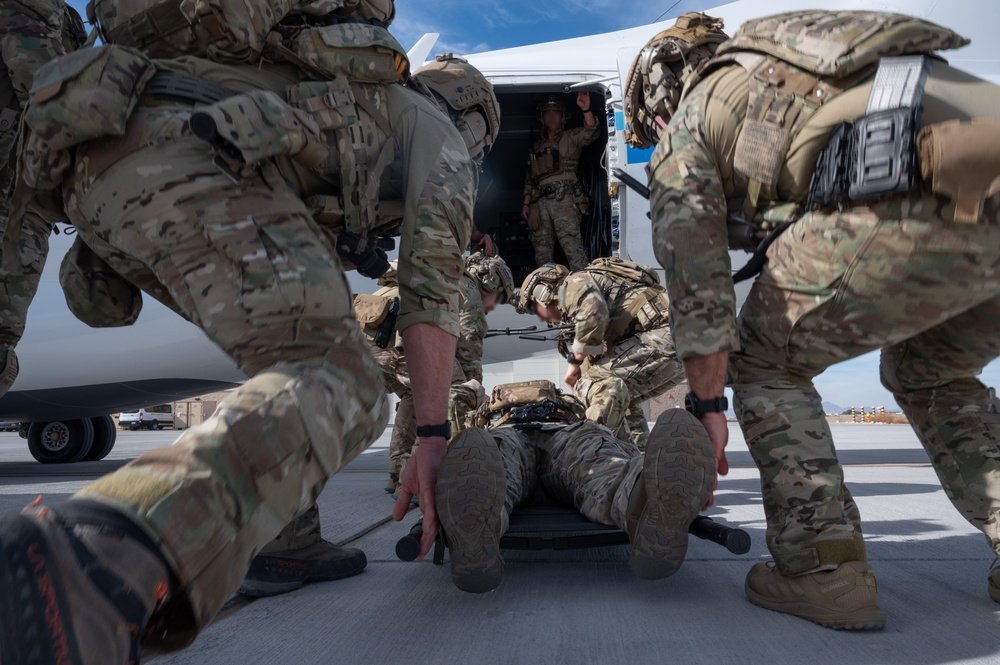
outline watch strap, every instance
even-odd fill
[[[416,429],[417,436],[422,438],[441,437],[447,439],[451,439],[451,423],[448,421],[437,425],[428,425],[418,426]]]

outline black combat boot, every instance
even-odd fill
[[[85,500],[72,500],[54,508],[34,504],[21,513],[0,518],[0,654],[4,665],[77,665],[140,664],[141,642],[149,636],[153,617],[171,600],[170,596],[177,583],[157,547],[144,532],[121,513],[101,503]]]

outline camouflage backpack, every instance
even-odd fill
[[[498,385],[493,389],[490,399],[479,410],[479,422],[493,426],[499,426],[507,423],[554,422],[568,423],[583,420],[585,411],[583,404],[572,395],[565,395],[551,382],[544,379]]]
[[[660,279],[653,267],[625,260],[618,257],[601,257],[594,260],[583,269],[587,272],[600,273],[611,275],[637,286],[661,286]]]
[[[310,57],[318,46],[350,49],[386,47],[405,57],[405,52],[385,30],[395,16],[394,0],[317,0],[303,4],[292,0],[255,0],[251,2],[232,0],[88,0],[87,19],[94,25],[104,42],[136,48],[155,58],[173,58],[185,55],[193,55],[220,62],[256,62],[269,47],[294,63],[296,55]],[[338,67],[352,68],[351,59],[362,55],[356,51],[336,57]],[[371,68],[367,53],[359,69],[384,70],[376,64]],[[302,30],[310,34],[299,40]],[[397,59],[389,54],[390,62]]]
[[[915,17],[882,12],[803,10],[747,21],[730,40],[720,45],[713,60],[686,81],[682,98],[701,80],[724,65],[738,63],[748,72],[750,90],[746,118],[736,144],[734,169],[749,181],[743,214],[746,221],[755,218],[759,200],[777,200],[775,189],[793,140],[819,108],[841,93],[874,75],[874,66],[881,57],[922,54],[961,47],[970,41],[948,29]],[[814,155],[812,161],[803,158],[801,168],[812,170],[815,163]]]

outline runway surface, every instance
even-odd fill
[[[750,605],[743,595],[743,577],[754,562],[768,559],[758,476],[738,428],[732,424],[729,457],[733,470],[721,481],[715,506],[706,513],[747,530],[754,541],[750,553],[738,557],[710,542],[692,539],[684,566],[672,578],[651,582],[632,577],[627,566],[628,546],[557,552],[507,552],[503,584],[491,594],[464,594],[452,585],[447,565],[399,562],[393,545],[419,517],[415,510],[401,524],[390,521],[391,499],[383,492],[388,464],[388,432],[330,482],[319,501],[326,538],[362,548],[370,561],[364,573],[350,579],[311,585],[288,595],[252,601],[236,598],[187,651],[152,660],[158,665],[271,665],[329,663],[386,665],[629,664],[650,663],[764,665],[1000,663],[1000,607],[986,594],[986,576],[993,558],[981,534],[964,521],[948,500],[909,426],[833,424],[832,428],[850,488],[862,511],[869,556],[879,581],[880,605],[890,616],[886,630],[868,633],[841,633]],[[17,434],[0,434],[0,510],[17,510],[41,494],[47,502],[59,502],[99,475],[111,471],[144,451],[171,443],[177,432],[120,432],[115,451],[103,462],[45,466],[35,463]]]

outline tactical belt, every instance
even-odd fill
[[[196,106],[215,103],[233,96],[235,93],[216,83],[200,77],[181,73],[166,71],[157,71],[152,78],[148,81],[143,89],[142,95],[156,101],[177,103],[192,106]]]

